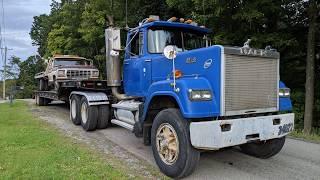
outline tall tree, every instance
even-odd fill
[[[318,9],[318,5],[316,1],[317,0],[310,0],[309,3],[308,13],[309,17],[309,25],[308,36],[307,49],[306,70],[305,96],[305,103],[304,124],[304,133],[309,134],[310,134],[312,126],[313,117],[314,103],[315,99],[314,98],[314,91],[315,85],[314,81],[315,75],[315,46],[316,36],[317,22],[317,18],[319,14]]]

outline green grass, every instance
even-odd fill
[[[318,131],[314,132],[309,135],[303,133],[302,130],[293,130],[295,131],[291,132],[289,136],[296,138],[303,139],[308,141],[312,141],[318,143],[320,143],[320,133]]]
[[[44,123],[34,118],[28,109],[25,103],[17,101],[11,108],[9,104],[0,104],[0,179],[128,179],[125,173],[118,169],[116,169],[86,148],[77,144],[72,142],[71,139],[63,137],[55,130]]]

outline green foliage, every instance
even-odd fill
[[[115,168],[101,159],[89,150],[74,143],[69,139],[62,136],[56,131],[34,118],[25,103],[17,101],[12,107],[8,104],[0,104],[0,149],[1,153],[0,160],[0,179],[43,179],[44,177],[54,179],[127,179],[125,173]]]
[[[32,98],[33,92],[35,90],[36,90],[37,83],[35,79],[34,78],[35,74],[36,74],[44,70],[45,66],[44,60],[38,56],[30,56],[28,59],[20,63],[19,62],[19,67],[20,71],[18,81],[17,79],[17,84],[18,86],[22,86],[25,88],[22,90],[17,92],[16,97],[17,98]]]

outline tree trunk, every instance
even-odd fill
[[[309,134],[310,134],[312,127],[313,116],[314,100],[314,89],[315,67],[315,37],[317,25],[317,17],[318,15],[317,4],[315,0],[310,0],[309,9],[308,8],[309,20],[308,40],[307,49],[306,70],[306,74],[305,95],[305,102],[304,123],[304,133]]]

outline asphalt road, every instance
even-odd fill
[[[295,179],[299,180],[306,179],[315,179],[320,180],[320,144],[311,143],[293,139],[287,138],[285,145],[281,152],[277,155],[267,160],[259,159],[242,154],[237,148],[230,148],[217,151],[205,152],[201,154],[200,164],[194,173],[186,179],[233,179],[237,180],[242,179]],[[118,127],[112,127],[110,128],[90,133],[91,134],[95,134],[101,138],[106,138],[112,142],[133,154],[137,157],[146,161],[151,165],[156,167],[150,146],[144,146],[141,139],[135,137],[132,133],[125,129]],[[54,116],[54,117],[51,123],[56,124],[59,129],[64,125],[64,127],[69,127],[71,123],[68,118],[69,114],[69,110],[63,105],[59,104],[55,104],[45,107],[41,107],[40,110],[44,115],[47,111],[50,112],[47,116]],[[68,129],[73,132],[72,128]]]

